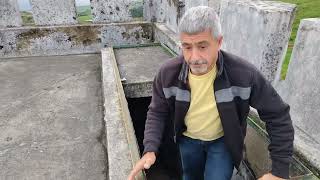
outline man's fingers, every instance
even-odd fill
[[[140,171],[144,168],[144,163],[145,165],[144,161],[142,161],[140,160],[135,166],[131,172],[128,178],[128,180],[134,180],[134,178],[139,172]]]
[[[144,164],[144,169],[149,169],[151,165],[153,165],[154,162],[150,159],[146,159],[145,163]]]

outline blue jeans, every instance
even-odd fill
[[[231,156],[226,147],[224,143],[224,137],[211,141],[206,141],[198,140],[183,136],[179,141],[180,154],[181,158],[183,174],[183,180],[230,180],[232,176],[233,170],[233,164]]]

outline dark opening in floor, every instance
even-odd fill
[[[160,148],[161,153],[157,158],[155,165],[152,166],[149,171],[146,171],[147,178],[150,180],[174,180],[179,179],[179,171],[177,165],[178,160],[176,156],[170,153],[169,153],[168,149],[171,149],[168,144],[163,144]],[[143,141],[145,125],[146,120],[147,116],[148,107],[151,101],[151,97],[143,97],[141,98],[127,98],[130,113],[135,131],[140,151],[140,156],[143,151]]]

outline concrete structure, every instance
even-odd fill
[[[7,27],[17,27],[22,25],[22,21],[18,5],[17,0],[1,0],[0,5],[0,28]]]
[[[32,56],[51,55],[81,54],[84,53],[98,53],[102,47],[125,44],[131,44],[150,43],[152,36],[152,28],[151,24],[144,22],[137,22],[135,23],[103,24],[76,25],[64,26],[33,27],[20,28],[0,29],[0,62],[2,58],[11,57]]]
[[[30,0],[32,6],[32,10],[33,18],[35,22],[36,25],[59,25],[72,24],[76,24],[77,22],[76,17],[77,19],[76,12],[75,1],[73,0]]]
[[[165,22],[168,27],[175,32],[177,32],[177,27],[180,19],[184,12],[184,8],[185,6],[183,1],[175,0],[165,0],[161,1],[151,0],[146,0],[144,4],[144,19],[148,21],[157,22]]]
[[[150,46],[148,47],[139,47],[131,48],[115,49],[115,55],[123,84],[125,94],[127,98],[131,98],[148,97],[152,96],[152,88],[153,80],[161,65],[165,62],[172,58],[173,55],[171,54],[161,46]]]
[[[140,159],[137,142],[135,137],[134,130],[131,119],[120,78],[119,72],[117,66],[115,56],[112,48],[102,49],[102,84],[104,103],[104,119],[106,126],[106,130],[107,146],[109,170],[108,171],[109,175],[108,180],[115,180],[126,179],[136,162]],[[137,180],[145,179],[144,176],[141,172],[137,178]]]
[[[90,0],[91,7],[93,18],[93,22],[95,23],[99,23],[120,22],[127,22],[132,20],[132,17],[129,8],[132,2],[134,2],[135,1],[127,0],[116,1],[104,0]]]
[[[221,0],[201,0],[197,1],[191,0],[186,0],[184,1],[185,5],[185,9],[189,9],[189,8],[198,6],[202,5],[203,6],[207,6],[211,7],[215,9],[218,15],[220,12],[220,8]]]
[[[276,79],[276,75],[280,74],[283,57],[284,57],[290,34],[295,12],[295,5],[272,1],[268,1],[226,0],[221,3],[220,15],[224,40],[223,49],[231,52],[246,59],[255,65],[259,69],[260,69],[269,81]]]
[[[320,42],[320,18],[315,19],[306,19],[302,20],[299,29],[292,54],[291,60],[290,62],[286,79],[277,88],[282,96],[291,106],[291,115],[296,128],[295,147],[299,154],[304,156],[305,160],[309,162],[313,169],[317,169],[318,175],[320,175],[320,136],[319,127],[320,129],[319,120],[320,114],[319,110],[320,104],[320,88],[319,79],[320,73],[319,69],[320,63],[320,50],[319,46]]]
[[[178,35],[170,29],[163,23],[155,23],[154,28],[154,36],[155,42],[157,42],[161,43],[170,48],[173,52],[177,54],[182,54],[181,47],[179,40]]]
[[[103,117],[100,74],[100,55],[78,55],[72,56],[33,57],[10,59],[3,59],[0,63],[0,82],[1,86],[0,97],[0,180],[30,179],[35,180],[52,179],[68,179],[73,180],[106,179],[108,171],[107,163],[107,153],[105,143],[105,131]]]

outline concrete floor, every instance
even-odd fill
[[[103,110],[102,105],[100,68],[101,58],[99,54],[84,55],[39,57],[0,59],[0,179],[30,179],[34,180],[41,179],[107,179],[107,152],[104,144],[105,138],[105,133],[103,121]]]
[[[173,57],[167,50],[160,46],[151,46],[147,47],[127,48],[119,49],[115,49],[114,51],[118,66],[121,78],[124,78],[123,85],[126,96],[131,98],[148,97],[152,95],[152,83],[155,76],[162,64],[169,60]]]

